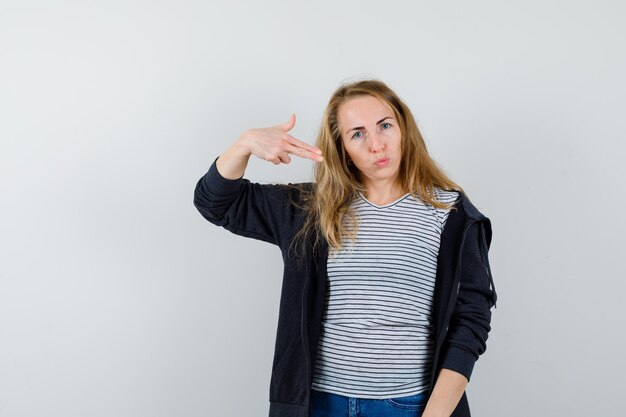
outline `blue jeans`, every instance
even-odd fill
[[[414,395],[389,399],[368,399],[348,397],[314,390],[311,390],[311,399],[310,406],[311,410],[310,417],[421,417],[427,402],[426,392]]]

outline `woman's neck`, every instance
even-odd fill
[[[407,193],[397,184],[392,185],[388,183],[381,183],[371,182],[366,185],[363,194],[366,199],[371,202],[378,205],[385,205],[395,201]]]

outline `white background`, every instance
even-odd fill
[[[328,97],[341,82],[372,76],[385,81],[413,110],[433,157],[463,186],[476,206],[492,220],[494,233],[490,256],[498,297],[487,352],[479,359],[467,391],[474,416],[620,416],[625,366],[624,307],[624,220],[626,57],[625,5],[619,1],[276,1],[0,1],[0,417],[266,416],[282,266],[279,249],[265,243],[239,237],[206,222],[191,204],[196,181],[244,129],[283,123],[296,112],[295,137],[313,143]],[[292,164],[277,166],[252,159],[245,176],[257,182],[293,182],[311,179],[312,161],[294,159]]]

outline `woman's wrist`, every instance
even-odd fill
[[[238,139],[234,143],[232,147],[233,153],[241,157],[245,157],[249,158],[252,154],[250,143],[251,134],[250,130],[245,130],[247,131],[242,132]]]
[[[245,131],[231,146],[227,151],[220,155],[216,162],[216,164],[218,171],[224,178],[231,179],[238,179],[242,177],[248,164],[249,159],[252,154],[249,147],[249,138]]]

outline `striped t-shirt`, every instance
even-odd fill
[[[429,388],[433,345],[431,311],[441,234],[450,209],[438,209],[408,194],[389,204],[377,205],[367,200],[360,192],[352,205],[359,223],[355,244],[347,237],[343,240],[344,247],[340,251],[332,250],[329,254],[327,265],[329,282],[326,298],[312,388],[318,390],[351,397],[383,399],[417,394]],[[454,202],[459,194],[435,188],[435,197],[443,203]],[[351,230],[350,223],[346,221],[346,229]]]

